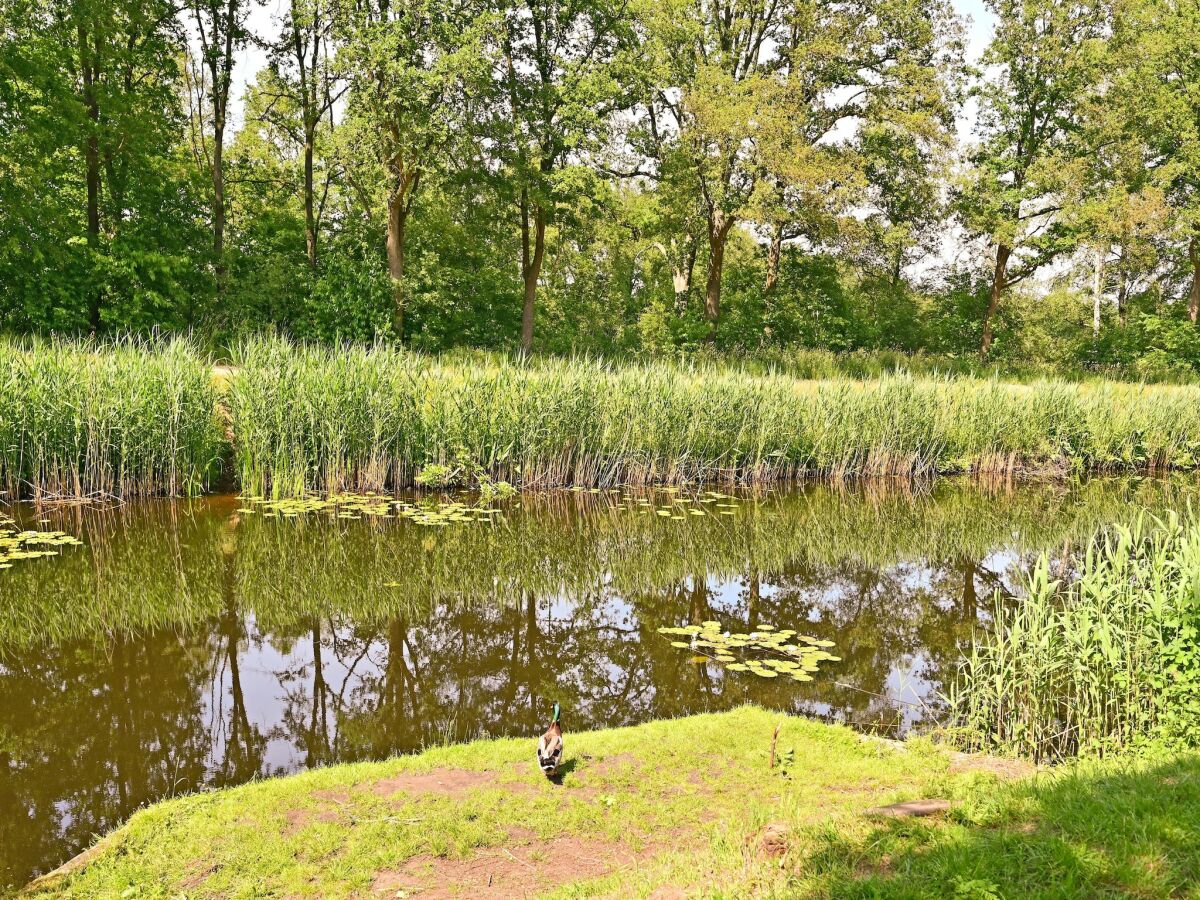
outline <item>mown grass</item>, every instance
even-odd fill
[[[476,742],[380,763],[348,765],[164,802],[140,813],[93,850],[86,862],[30,888],[27,895],[81,898],[283,896],[301,897],[420,896],[421,887],[452,896],[481,892],[494,874],[497,889],[528,878],[539,897],[649,896],[662,887],[702,896],[925,897],[989,898],[999,896],[1090,897],[1130,893],[1150,897],[1184,896],[1200,887],[1200,758],[1186,754],[1146,760],[1079,764],[1008,782],[980,761],[954,761],[926,741],[899,745],[860,737],[847,730],[750,708],[608,731],[568,735],[568,771],[557,785],[534,770],[531,739]],[[947,817],[886,823],[863,815],[875,804],[935,796],[954,802]],[[425,772],[442,777],[479,772],[464,791],[381,791],[387,780]],[[768,747],[777,724],[782,766],[769,769]],[[579,861],[609,859],[607,874]],[[761,841],[769,824],[779,856]]]
[[[89,342],[0,342],[0,485],[11,497],[46,494],[76,497],[92,495],[134,496],[155,494],[194,495],[207,488],[219,468],[223,437],[216,415],[216,394],[206,362],[184,341],[153,344],[130,341],[97,344]]]
[[[1053,579],[1050,560],[1043,555],[1029,578],[1027,595],[1014,604],[999,604],[991,627],[977,633],[953,698],[959,740],[972,747],[1054,761],[1076,755],[1099,756],[1164,739],[1196,747],[1200,742],[1200,521],[1170,513],[1160,519],[1142,515],[1129,525],[1108,528],[1095,537],[1079,561],[1077,570]]]
[[[1192,369],[1160,369],[1113,365],[1073,365],[1033,358],[981,361],[977,353],[957,355],[889,350],[832,351],[810,348],[757,348],[747,351],[717,351],[702,347],[678,358],[690,364],[723,368],[736,368],[752,374],[783,374],[802,379],[822,379],[837,378],[876,379],[884,375],[903,374],[938,378],[950,376],[1025,382],[1054,379],[1076,382],[1103,380],[1168,384],[1189,384],[1197,382]]]
[[[1200,460],[1200,388],[1046,381],[1021,384],[966,378],[918,378],[898,374],[867,381],[845,378],[807,381],[779,375],[751,375],[738,370],[656,363],[616,366],[588,360],[513,361],[478,356],[448,359],[427,358],[381,346],[331,349],[258,339],[240,347],[239,373],[228,386],[237,472],[247,492],[291,495],[312,489],[379,490],[407,485],[424,466],[463,460],[525,487],[666,483],[700,480],[763,482],[804,475],[861,476],[965,472],[1010,474],[1022,470],[1151,470],[1195,467]]]

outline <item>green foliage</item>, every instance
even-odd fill
[[[432,354],[454,348],[515,349],[536,317],[538,350],[619,357],[819,350],[905,352],[962,362],[992,333],[995,369],[1193,381],[1200,367],[1190,303],[1200,304],[1195,96],[1194,5],[1142,0],[1068,6],[1048,0],[994,0],[997,28],[980,73],[963,66],[961,24],[942,0],[833,5],[794,0],[766,8],[736,0],[725,19],[693,0],[624,4],[601,0],[330,3],[326,0],[289,1],[261,42],[267,64],[248,79],[242,127],[225,142],[225,239],[220,261],[213,256],[213,85],[198,77],[225,54],[195,48],[194,16],[225,22],[218,4],[183,11],[160,0],[8,0],[0,8],[0,331],[19,334],[188,332],[214,347],[263,330],[328,344],[387,340]],[[955,151],[952,120],[969,87],[981,103],[976,141]],[[235,3],[233,44],[249,39]],[[988,298],[998,272],[998,309]],[[997,246],[1012,252],[997,268]]]
[[[180,75],[171,6],[160,0],[124,0],[114,3],[74,0],[61,4],[32,0],[15,0],[0,7],[3,94],[0,98],[0,209],[0,329],[20,331],[75,331],[94,325],[117,332],[186,325],[206,295],[202,230],[196,226],[203,214],[193,175],[184,157]]]

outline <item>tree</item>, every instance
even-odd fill
[[[721,316],[721,282],[726,246],[732,228],[752,213],[764,186],[776,211],[772,224],[780,245],[788,224],[788,192],[801,201],[852,177],[837,146],[853,142],[863,121],[890,120],[899,128],[927,133],[935,120],[946,118],[948,97],[942,79],[954,22],[940,2],[864,3],[777,2],[773,0],[674,0],[648,5],[642,12],[653,81],[645,105],[646,144],[659,164],[658,174],[681,171],[690,179],[705,211],[708,258],[704,313],[711,324]]]
[[[333,130],[333,108],[346,89],[338,84],[332,57],[334,15],[330,0],[291,0],[279,37],[271,46],[268,83],[259,87],[272,95],[272,101],[263,111],[263,116],[290,133],[295,144],[301,148],[302,172],[302,199],[304,210],[307,259],[312,270],[317,268],[318,234],[333,173],[327,165],[319,200],[315,187],[315,160],[319,130],[328,115],[327,130]]]
[[[212,187],[212,244],[218,294],[224,290],[225,262],[225,239],[227,208],[224,153],[225,137],[236,56],[249,39],[246,20],[252,0],[187,0],[200,53],[189,58],[189,90],[192,106],[194,152],[210,175]]]
[[[1078,153],[1079,105],[1095,85],[1100,67],[1105,17],[1102,7],[1093,3],[1068,3],[1061,0],[988,0],[998,19],[996,33],[982,60],[990,75],[979,86],[980,111],[977,128],[981,140],[970,157],[971,168],[957,196],[960,214],[968,232],[986,239],[995,248],[990,293],[983,321],[980,355],[987,358],[994,339],[994,317],[1005,292],[1070,246],[1069,235],[1057,218],[1063,170]]]
[[[521,269],[523,288],[521,346],[527,353],[533,346],[537,290],[545,257],[547,228],[578,186],[579,174],[564,166],[582,164],[583,155],[604,139],[611,114],[623,105],[625,88],[617,79],[628,24],[621,0],[502,0],[498,8],[503,22],[503,64],[499,81],[505,103],[498,108],[511,124],[501,141],[518,193],[522,250]]]
[[[1152,183],[1161,190],[1171,214],[1171,226],[1183,247],[1191,277],[1187,297],[1187,316],[1194,325],[1200,318],[1200,98],[1195,87],[1200,81],[1200,4],[1193,0],[1123,0],[1116,5],[1113,40],[1116,75],[1111,93],[1126,135],[1142,142]]]
[[[164,0],[74,0],[52,3],[41,0],[17,0],[2,6],[0,69],[0,202],[0,320],[23,330],[131,327],[181,324],[198,286],[190,270],[193,213],[191,193],[177,155],[181,127],[177,57],[181,43],[173,7]]]
[[[1115,101],[1111,83],[1084,102],[1079,139],[1080,151],[1060,169],[1064,229],[1072,235],[1071,240],[1087,252],[1086,266],[1091,284],[1093,338],[1100,335],[1105,294],[1114,275],[1117,286],[1117,312],[1121,316],[1130,278],[1158,266],[1154,239],[1168,227],[1168,210],[1164,192],[1156,177],[1140,133],[1129,128],[1126,114]]]
[[[422,183],[446,170],[457,148],[474,132],[467,127],[473,99],[483,91],[491,70],[493,22],[472,0],[399,0],[373,0],[354,7],[343,24],[345,70],[351,82],[344,128],[341,135],[349,184],[368,214],[382,205],[386,212],[387,262],[393,289],[393,326],[396,338],[403,338],[405,298],[405,247],[409,218]]]

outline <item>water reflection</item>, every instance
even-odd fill
[[[1032,552],[1052,548],[1061,566],[1070,566],[1072,548],[1102,523],[1129,517],[1139,507],[1183,506],[1196,492],[1186,481],[1137,480],[989,489],[974,484],[821,486],[746,499],[734,515],[665,519],[629,508],[616,496],[559,494],[514,502],[496,524],[430,529],[399,521],[269,520],[240,514],[232,497],[185,504],[146,504],[105,513],[70,508],[49,513],[53,525],[85,539],[59,560],[29,562],[0,575],[0,886],[47,870],[155,798],[339,761],[372,758],[482,735],[536,734],[549,698],[563,702],[569,728],[612,726],[753,702],[893,732],[925,717],[995,595],[1012,596]],[[765,621],[835,642],[843,662],[826,666],[812,684],[759,680],[696,664],[656,633],[659,627],[711,619],[737,630]]]

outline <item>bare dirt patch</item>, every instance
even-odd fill
[[[337,812],[329,809],[323,810],[314,810],[302,808],[292,808],[285,811],[284,815],[286,822],[284,836],[292,836],[314,822],[329,823],[337,822],[339,817]]]
[[[1026,777],[1036,773],[1037,767],[1028,761],[990,756],[982,754],[951,752],[949,772],[953,774],[980,772],[993,775],[1004,780],[1011,780]]]
[[[328,790],[317,790],[312,792],[311,796],[316,799],[340,805],[344,805],[352,800],[352,796],[349,791],[336,789],[330,789]]]
[[[756,833],[747,836],[746,844],[760,854],[768,857],[777,858],[784,856],[790,848],[791,840],[791,829],[786,823],[768,823]]]
[[[506,790],[526,792],[531,789],[527,784],[499,780],[499,772],[479,771],[444,768],[437,768],[425,773],[401,773],[374,783],[371,788],[376,795],[385,797],[403,792],[411,795],[434,794],[450,796],[459,796],[472,790],[491,788],[502,788]]]
[[[592,778],[601,778],[610,776],[626,769],[635,769],[639,767],[638,758],[635,754],[626,752],[617,754],[603,758],[599,762],[580,770],[580,774],[585,774]]]
[[[378,873],[371,888],[378,895],[390,896],[397,891],[411,892],[422,900],[443,900],[485,890],[489,898],[520,898],[537,896],[555,887],[577,881],[605,876],[626,868],[632,868],[654,854],[649,848],[638,851],[610,842],[572,837],[561,837],[545,842],[533,840],[481,851],[465,861],[424,856],[411,859],[400,870]]]
[[[188,874],[181,880],[179,886],[185,890],[192,890],[199,887],[207,878],[217,870],[218,866],[215,864],[206,864],[201,861],[196,861],[188,866],[187,870]]]
[[[875,807],[866,810],[863,815],[880,818],[913,818],[933,816],[942,814],[950,810],[951,804],[946,800],[935,798],[928,798],[891,804],[887,806]]]

